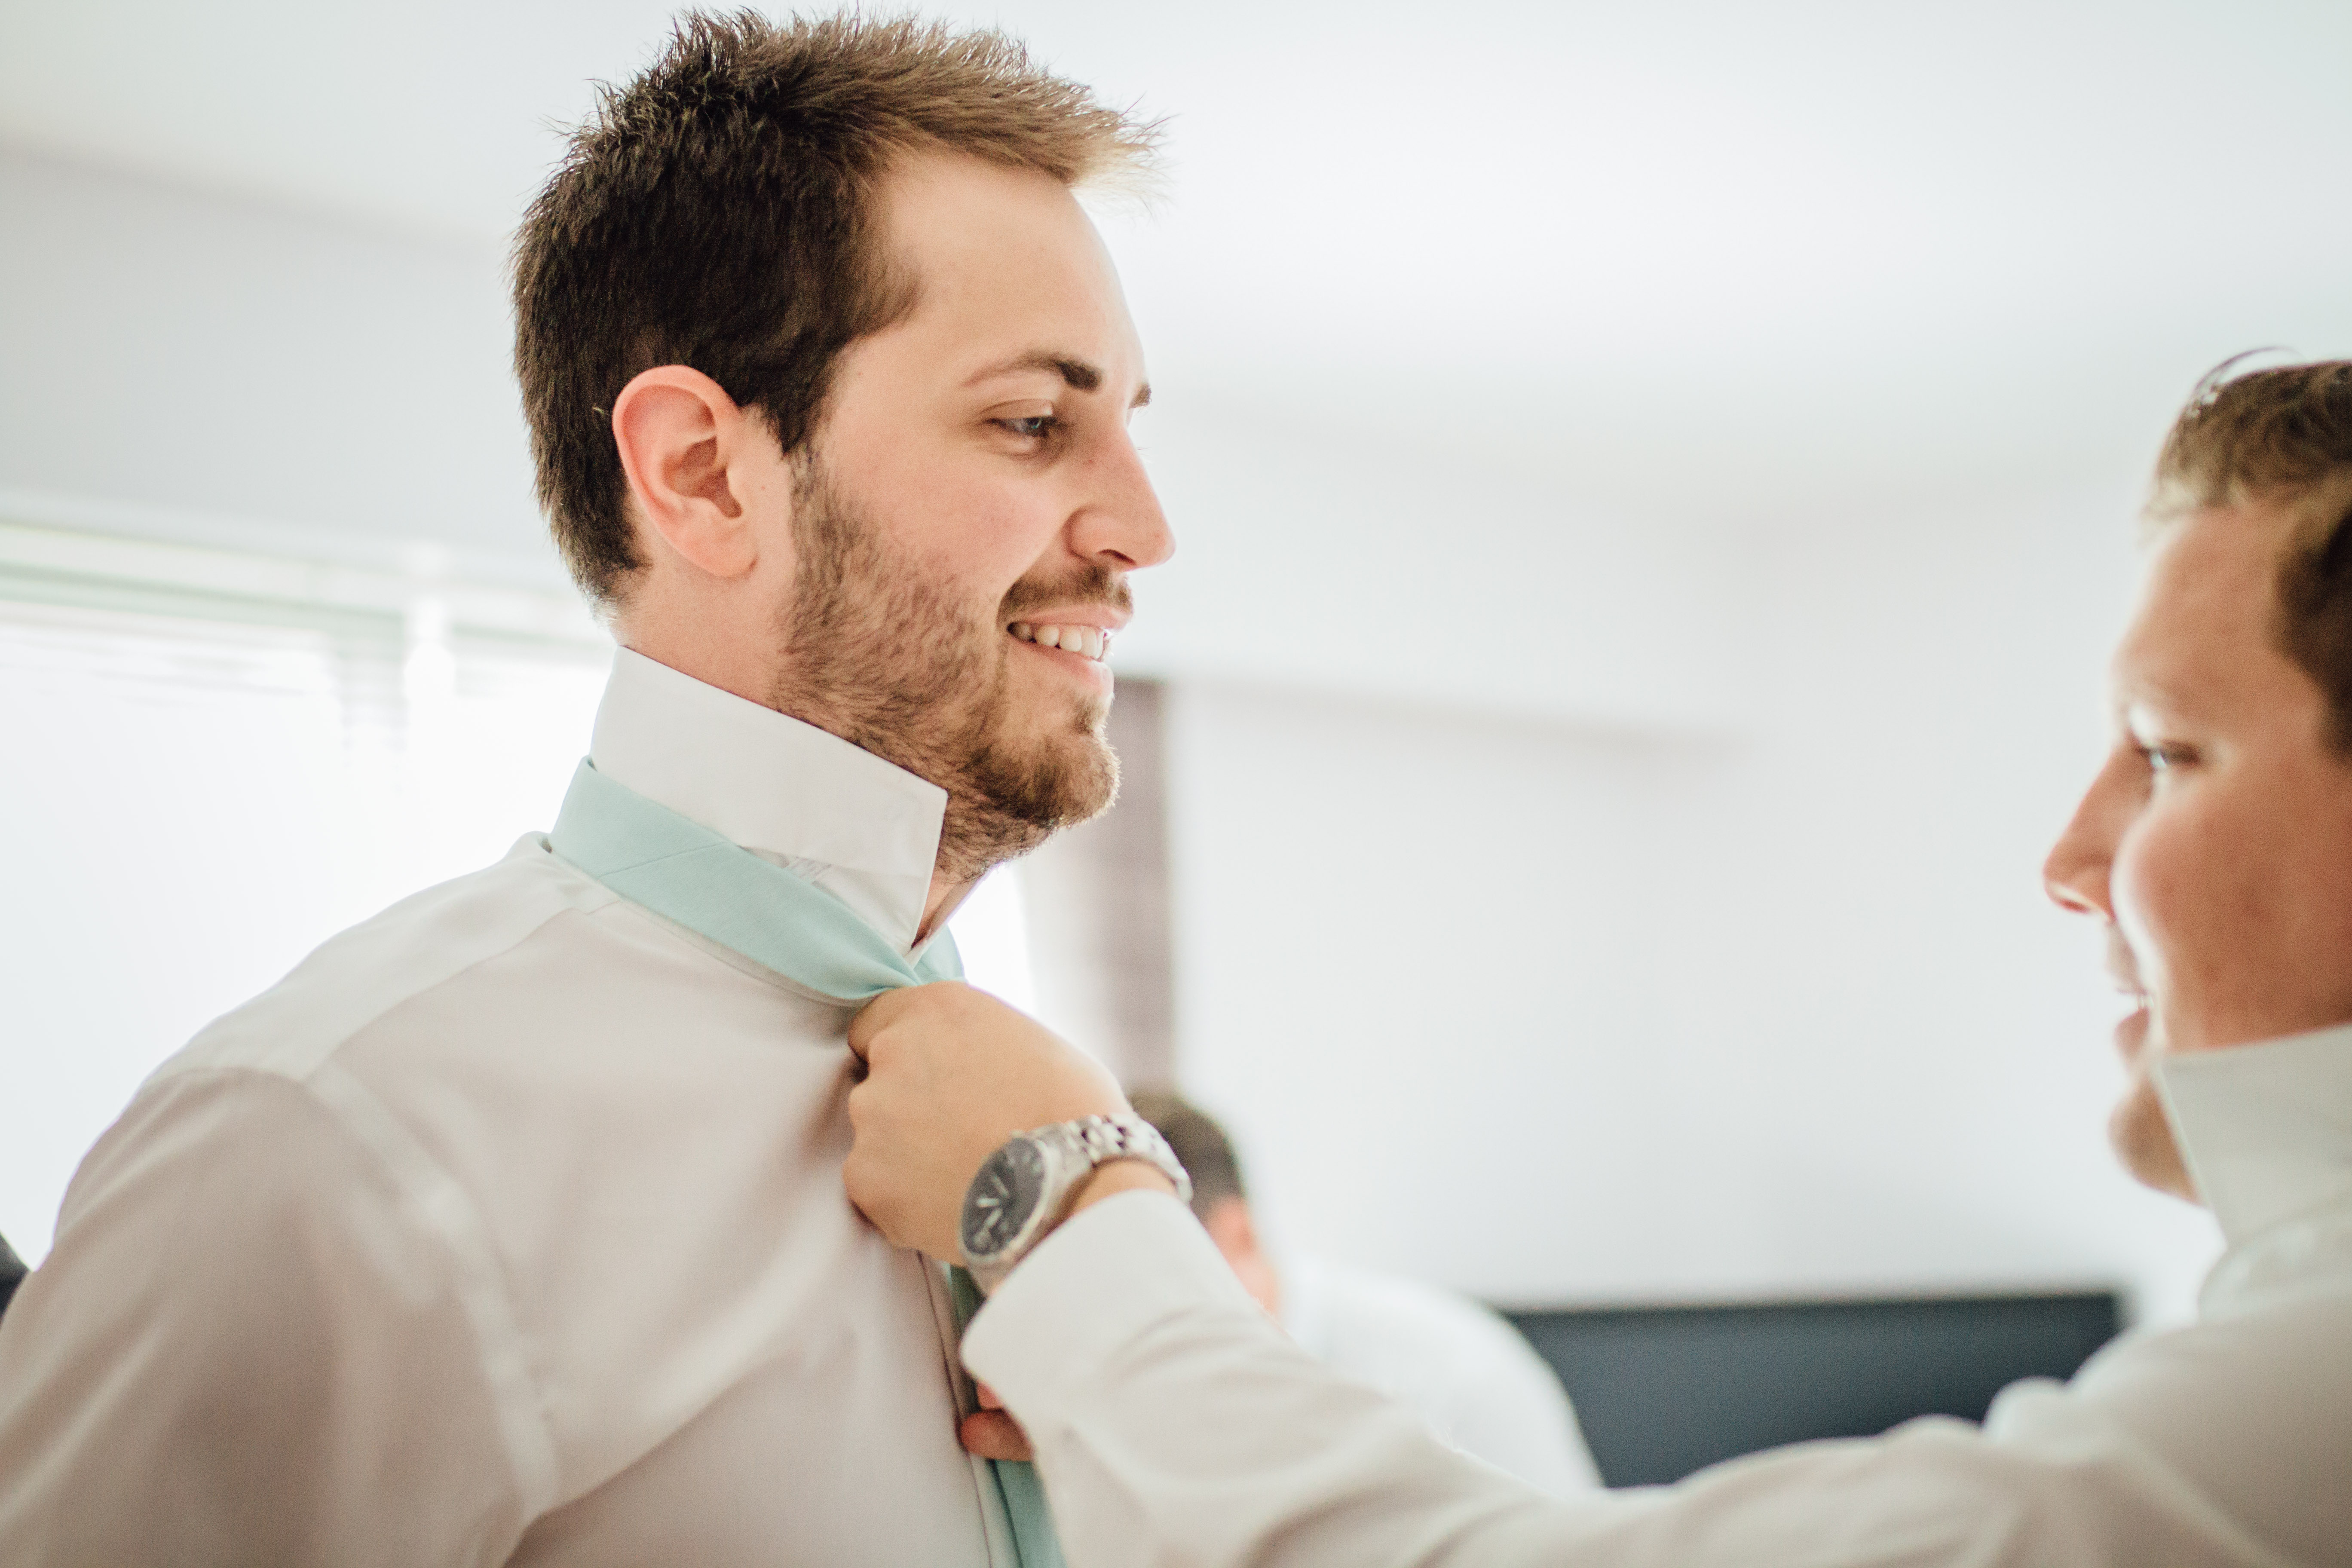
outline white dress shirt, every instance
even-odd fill
[[[323,945],[276,987],[209,1027],[153,1076],[84,1162],[64,1202],[54,1249],[0,1321],[0,1563],[30,1564],[910,1564],[946,1568],[1011,1561],[984,1471],[960,1451],[944,1282],[864,1225],[842,1193],[846,1008],[656,919],[564,864],[534,835],[488,869],[418,894]],[[908,952],[920,920],[946,801],[942,791],[831,736],[623,651],[595,727],[593,762],[613,778],[829,888]]]
[[[2229,1241],[2189,1328],[2124,1338],[2093,1358],[2067,1384],[2028,1379],[2002,1392],[1983,1425],[1926,1417],[1876,1438],[1806,1444],[1717,1465],[1675,1485],[1558,1502],[1439,1445],[1408,1412],[1314,1363],[1257,1311],[1184,1208],[1158,1194],[1124,1194],[1076,1216],[1009,1276],[967,1332],[963,1357],[1027,1427],[1074,1563],[1335,1568],[1444,1563],[1452,1568],[1619,1568],[1911,1565],[1915,1568],[2261,1568],[2352,1563],[2352,1027],[2168,1059],[2160,1078],[2189,1163]]]
[[[1308,1256],[1286,1260],[1280,1271],[1280,1321],[1291,1338],[1318,1361],[1410,1406],[1441,1440],[1551,1495],[1565,1497],[1598,1488],[1601,1483],[1564,1389],[1549,1365],[1508,1322],[1474,1300],[1423,1282],[1372,1272]]]

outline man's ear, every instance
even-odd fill
[[[766,422],[745,413],[714,380],[692,368],[672,364],[645,370],[626,384],[612,407],[612,428],[632,496],[644,523],[683,561],[709,576],[731,581],[750,573],[759,559],[759,538],[747,507],[759,468],[746,442],[766,438]]]

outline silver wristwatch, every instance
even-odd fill
[[[1174,1183],[1179,1199],[1190,1203],[1192,1181],[1160,1132],[1141,1118],[1129,1114],[1112,1117],[1092,1115],[1015,1135],[985,1162],[966,1192],[958,1237],[967,1268],[983,1292],[991,1291],[1063,1215],[1076,1189],[1098,1164],[1117,1160],[1138,1158],[1156,1167]]]

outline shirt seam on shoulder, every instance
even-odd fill
[[[482,1376],[498,1417],[500,1441],[526,1524],[552,1506],[559,1480],[552,1431],[520,1347],[520,1336],[486,1228],[465,1187],[425,1151],[373,1092],[339,1063],[324,1062],[302,1078],[248,1063],[199,1064],[174,1075],[173,1082],[246,1081],[285,1089],[324,1116],[364,1159],[389,1179],[404,1217],[447,1258],[458,1302],[475,1336]]]
[[[354,1073],[331,1058],[320,1062],[294,1086],[315,1101],[392,1181],[413,1221],[440,1247],[448,1259],[457,1300],[476,1339],[481,1373],[498,1415],[500,1438],[526,1523],[552,1508],[560,1483],[552,1427],[526,1353],[510,1293],[487,1224],[465,1185],[420,1142],[402,1120]]]
[[[184,1061],[179,1055],[163,1064],[142,1083],[140,1091],[191,1074],[206,1071],[245,1071],[271,1076],[299,1084],[308,1082],[355,1039],[401,1008],[515,951],[566,912],[593,913],[604,906],[594,903],[584,904],[566,890],[558,894],[559,901],[495,948],[471,955],[457,967],[385,998],[380,1005],[329,1039],[320,1041],[311,1060],[299,1068],[276,1065],[270,1061]]]

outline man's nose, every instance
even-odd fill
[[[1168,560],[1174,551],[1173,535],[1137,447],[1123,430],[1105,442],[1089,465],[1087,495],[1073,521],[1072,550],[1091,559],[1107,559],[1123,570],[1149,567]]]
[[[2117,837],[2128,816],[2129,802],[2123,793],[2113,758],[2086,792],[2046,858],[2042,875],[2046,893],[2060,906],[2071,911],[2114,919],[2109,878]]]

